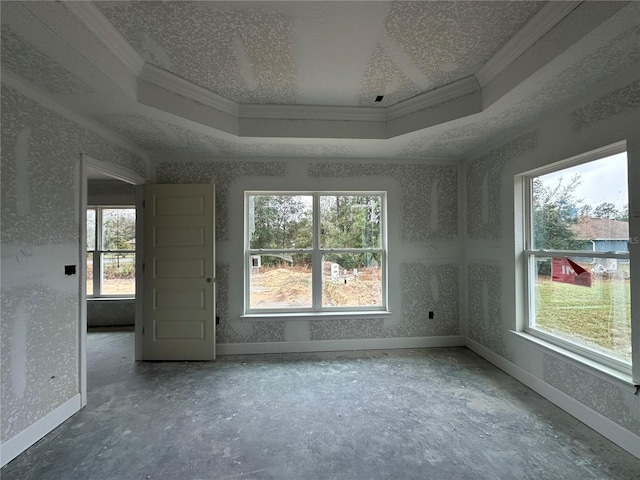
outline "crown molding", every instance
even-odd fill
[[[139,75],[145,63],[143,59],[124,37],[111,23],[93,3],[88,1],[62,1],[63,5],[79,20],[136,76]]]
[[[384,122],[426,109],[480,90],[476,77],[472,75],[386,108],[374,107],[356,107],[307,105],[278,105],[240,104],[224,97],[149,63],[145,63],[138,79],[207,106],[242,119],[341,121],[376,122]]]
[[[242,119],[300,120],[341,121],[358,121],[373,122],[386,121],[386,109],[373,107],[353,107],[331,106],[301,105],[277,105],[241,104],[213,92],[149,63],[145,63],[139,76],[139,80],[146,82],[204,105]]]
[[[489,83],[509,65],[539,40],[572,11],[583,2],[579,1],[550,1],[545,4],[512,38],[481,67],[476,74],[479,85],[483,88]]]
[[[205,88],[199,86],[183,78],[145,62],[138,78],[139,81],[143,81],[164,89],[192,100],[198,103],[237,117],[239,113],[239,104],[234,101],[221,96]]]
[[[481,90],[475,75],[472,75],[431,90],[386,108],[386,114],[387,121],[393,120],[422,110],[436,106],[443,103]]]
[[[240,137],[348,138],[361,139],[386,139],[479,112],[480,104],[470,97],[479,97],[482,92],[476,79],[473,75],[423,94],[391,107],[291,105],[240,104],[146,62],[138,79],[137,99],[140,103]],[[462,101],[446,112],[437,109],[441,104]],[[413,117],[402,120],[412,114],[423,115],[419,118]],[[193,102],[205,109],[194,108]]]
[[[141,82],[145,82],[203,105],[235,117],[239,120],[299,120],[345,122],[387,122],[440,104],[480,90],[477,79],[473,75],[424,93],[389,107],[298,105],[276,105],[240,104],[192,82],[145,61],[92,2],[66,1],[62,3],[137,77],[139,89]]]
[[[386,121],[386,109],[374,107],[353,107],[331,106],[301,105],[275,105],[241,104],[239,110],[239,117],[242,119],[265,119],[288,120],[308,120],[331,121],[352,121],[375,122],[382,122]]]
[[[476,77],[472,75],[422,94],[390,107],[359,107],[304,105],[280,105],[240,104],[197,85],[174,74],[146,62],[143,66],[138,79],[220,111],[242,119],[341,121],[374,122],[384,122],[435,106],[471,93],[479,92],[480,88]]]

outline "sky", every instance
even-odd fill
[[[576,174],[580,175],[582,181],[575,191],[575,198],[584,200],[580,205],[587,205],[596,206],[605,202],[614,203],[618,208],[628,203],[627,162],[626,152],[618,154],[595,161],[562,170],[562,171],[540,176],[546,186],[556,186],[558,181],[561,177],[564,185]]]

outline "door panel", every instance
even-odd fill
[[[215,360],[215,328],[214,185],[145,185],[144,306],[144,360]]]
[[[167,216],[176,215],[180,216],[203,215],[205,214],[206,208],[204,200],[204,197],[186,196],[179,196],[177,195],[170,198],[156,198],[154,205],[156,212],[160,215]]]
[[[206,239],[205,230],[203,227],[191,227],[169,226],[158,226],[153,230],[155,246],[160,247],[204,247]]]
[[[184,256],[184,258],[164,259],[155,259],[154,266],[154,275],[156,279],[194,278],[205,278],[205,270],[206,262],[204,258],[193,258]]]
[[[155,311],[184,311],[185,309],[194,310],[206,310],[205,292],[203,289],[199,290],[192,289],[186,290],[177,290],[170,288],[162,288],[160,287],[155,290],[153,307]]]

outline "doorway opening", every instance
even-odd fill
[[[125,168],[82,155],[80,161],[80,199],[79,203],[80,237],[80,262],[79,283],[80,301],[79,324],[79,362],[80,392],[83,406],[87,405],[88,372],[108,372],[114,361],[133,361],[141,356],[138,339],[141,292],[141,254],[137,251],[141,245],[142,229],[141,186],[145,181],[143,177]],[[120,331],[123,335],[92,337],[88,343],[88,332],[106,331]],[[89,368],[88,350],[90,345],[93,350],[91,362],[101,368]],[[92,377],[92,383],[102,383],[106,378]]]

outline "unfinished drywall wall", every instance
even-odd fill
[[[87,299],[87,327],[121,327],[125,326],[130,327],[134,326],[135,322],[135,299]]]
[[[465,250],[468,266],[467,276],[468,294],[468,334],[469,338],[544,382],[604,416],[635,435],[640,435],[640,396],[634,394],[631,388],[623,388],[611,377],[596,375],[589,369],[525,340],[512,332],[522,327],[524,306],[522,268],[518,251],[522,238],[522,218],[518,202],[522,198],[514,179],[515,175],[626,139],[629,167],[630,235],[637,238],[640,228],[640,84],[637,63],[624,73],[599,84],[588,96],[518,133],[487,153],[471,159],[465,163],[467,207]],[[640,347],[640,301],[637,284],[640,279],[640,245],[630,241],[632,281],[632,317],[635,375],[639,375]]]
[[[535,149],[537,142],[536,132],[530,132],[492,151],[488,154],[470,162],[467,167],[467,233],[471,238],[486,239],[499,239],[502,234],[500,197],[502,177],[505,165],[513,158],[525,152]]]
[[[291,159],[285,161],[266,159],[252,161],[204,159],[188,161],[164,157],[157,159],[156,175],[158,183],[216,183],[216,198],[217,314],[222,321],[217,330],[217,343],[222,344],[242,344],[272,342],[295,342],[414,337],[455,336],[459,334],[459,306],[458,175],[458,164],[429,161],[358,161]],[[384,318],[317,319],[312,317],[299,319],[277,318],[259,321],[243,319],[244,299],[243,239],[244,231],[244,192],[248,190],[348,191],[361,190],[387,191],[389,263],[389,308],[391,315]],[[428,310],[434,311],[434,319],[428,319]]]
[[[468,278],[468,333],[469,337],[505,357],[510,358],[509,352],[505,347],[503,339],[502,322],[502,311],[501,282],[502,274],[500,265],[488,263],[471,263],[467,266]]]
[[[2,88],[1,175],[1,237],[2,259],[1,282],[2,319],[0,323],[2,368],[0,379],[1,387],[2,418],[0,422],[0,442],[4,443],[79,393],[78,337],[79,331],[79,276],[65,274],[65,265],[74,265],[79,272],[79,159],[81,153],[128,168],[142,175],[147,171],[144,160],[3,84]]]
[[[128,183],[116,180],[95,180],[89,179],[87,187],[87,206],[135,206],[136,197],[136,186]]]

